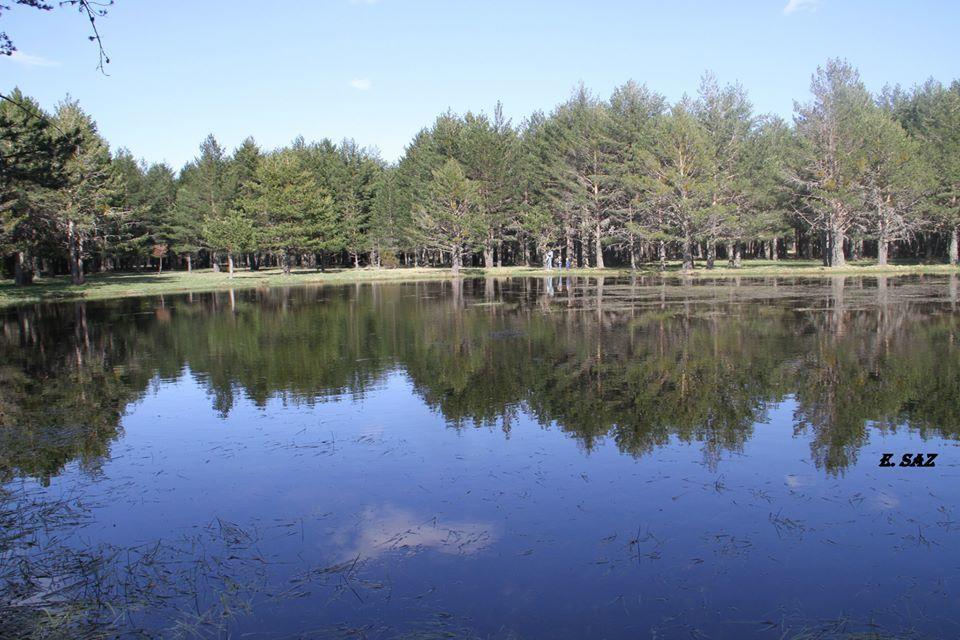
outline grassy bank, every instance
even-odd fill
[[[73,286],[67,276],[39,279],[29,287],[15,287],[10,280],[0,280],[0,306],[47,301],[84,299],[89,300],[235,288],[239,288],[349,283],[375,281],[401,281],[451,278],[449,269],[427,268],[403,268],[399,269],[347,269],[322,272],[311,270],[297,270],[286,276],[279,270],[237,271],[232,278],[223,272],[216,273],[210,270],[183,271],[91,274],[84,285]],[[918,264],[878,266],[871,262],[857,262],[841,269],[824,268],[818,261],[746,261],[739,270],[721,266],[709,271],[702,265],[684,275],[678,263],[669,264],[666,277],[686,276],[691,278],[796,276],[825,277],[840,275],[887,275],[960,273],[958,269],[945,264],[923,265]],[[502,267],[493,269],[467,268],[460,273],[465,277],[543,276],[559,272],[525,267]],[[627,276],[634,273],[650,276],[661,276],[654,265],[646,265],[636,272],[626,269],[575,269],[562,272],[569,275],[592,276]]]

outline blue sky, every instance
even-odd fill
[[[266,149],[286,144],[298,134],[310,139],[354,137],[361,145],[376,146],[387,161],[397,159],[412,136],[445,109],[490,111],[499,98],[515,123],[536,109],[548,110],[565,99],[580,80],[602,97],[629,78],[643,83],[673,99],[695,91],[702,73],[709,68],[723,81],[739,81],[747,88],[757,111],[790,116],[794,99],[806,100],[810,74],[829,57],[845,57],[858,67],[869,88],[879,90],[886,82],[912,85],[932,76],[945,82],[960,77],[960,3],[943,0],[779,0],[636,2],[595,0],[591,2],[344,0],[249,2],[243,0],[118,0],[99,24],[111,60],[106,77],[95,71],[97,55],[82,17],[68,8],[47,13],[16,7],[0,16],[0,30],[6,30],[20,50],[13,58],[0,60],[0,88],[17,86],[49,108],[69,93],[94,116],[113,147],[125,146],[150,161],[167,161],[176,169],[195,156],[201,139],[211,132],[230,150],[251,134]]]

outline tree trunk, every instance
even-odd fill
[[[960,257],[960,227],[954,225],[951,231],[950,240],[948,252],[949,262],[951,265],[956,266]]]
[[[462,248],[459,244],[452,246],[451,255],[451,272],[455,275],[459,275],[462,263]]]
[[[683,271],[688,271],[694,269],[693,248],[693,240],[691,232],[688,225],[685,224],[683,244],[682,267]]]
[[[841,267],[845,265],[845,258],[843,249],[844,239],[844,232],[837,223],[832,223],[829,235],[829,249],[830,253],[829,258],[830,262],[829,266],[834,267]]]
[[[666,244],[664,240],[658,240],[658,254],[659,270],[662,272],[666,270],[666,262],[667,258],[666,251]]]
[[[162,256],[158,258],[158,267],[157,271],[158,275],[162,273],[163,260]]]
[[[596,263],[596,267],[600,269],[605,268],[605,265],[603,255],[601,228],[600,220],[598,219],[595,226],[595,241]]]
[[[889,242],[887,226],[885,217],[881,211],[879,226],[878,242],[877,247],[877,255],[878,265],[883,266],[888,265],[888,248]]]
[[[32,267],[24,251],[17,251],[15,257],[15,263],[14,274],[15,286],[26,286],[32,284],[34,275]]]
[[[230,278],[232,278],[234,273],[234,257],[232,253],[227,253],[228,269],[228,273]]]
[[[76,232],[74,221],[69,221],[68,226],[69,256],[71,277],[72,283],[76,285],[83,284],[84,280],[82,253],[82,241]]]
[[[189,253],[186,256],[186,261],[187,271],[188,273],[192,271],[192,257]]]
[[[706,256],[707,269],[714,269],[715,264],[716,250],[716,244],[712,241],[708,241],[707,244],[707,258]]]
[[[589,240],[589,231],[587,225],[582,225],[579,241],[580,247],[580,262],[581,266],[590,267],[591,263],[590,248],[591,244]]]
[[[220,272],[220,267],[219,263],[217,259],[217,254],[211,250],[210,255],[211,267],[213,272]]]
[[[494,231],[491,227],[487,232],[483,248],[483,252],[484,268],[489,269],[494,267]]]
[[[292,256],[290,252],[286,251],[283,257],[283,275],[290,275],[292,266]]]

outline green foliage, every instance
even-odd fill
[[[204,224],[202,232],[205,241],[208,246],[216,250],[222,250],[233,255],[252,250],[254,246],[255,231],[250,219],[239,211],[233,210],[215,218],[209,218]]]
[[[866,133],[864,121],[873,106],[871,97],[862,82],[857,71],[845,61],[831,59],[825,66],[818,69],[811,82],[812,101],[797,110],[796,127],[802,149],[793,178],[806,207],[805,219],[813,228],[826,234],[829,249],[825,253],[825,262],[832,266],[841,266],[844,262],[843,242],[847,233],[857,225],[861,191],[866,165]]]
[[[313,252],[335,247],[338,240],[335,234],[334,211],[332,199],[318,182],[296,150],[282,150],[264,157],[259,164],[253,179],[249,184],[250,194],[241,204],[243,211],[258,222],[256,230],[256,244],[261,250],[275,252],[289,259],[295,253]]]
[[[5,253],[17,253],[27,269],[32,270],[30,254],[38,253],[51,235],[42,207],[43,201],[49,197],[50,192],[63,186],[66,180],[64,167],[73,150],[76,141],[58,128],[34,100],[23,95],[19,89],[14,89],[0,104],[0,249]]]
[[[106,142],[99,134],[95,122],[75,101],[66,100],[59,104],[53,118],[54,125],[73,141],[73,151],[61,168],[64,183],[61,188],[49,191],[44,200],[43,214],[52,230],[54,241],[62,246],[67,254],[72,277],[75,284],[82,283],[84,270],[83,263],[91,248],[92,240],[96,240],[102,253],[109,239],[103,232],[109,227],[114,213],[111,208],[120,190],[120,177],[112,170],[110,150]]]
[[[465,248],[474,248],[482,242],[486,228],[481,217],[477,215],[481,200],[480,192],[477,184],[466,177],[462,167],[457,160],[451,158],[433,172],[427,195],[417,217],[418,225],[432,246],[451,253],[453,269],[458,270],[462,264],[462,255]]]
[[[778,118],[768,117],[761,120],[744,143],[738,158],[736,170],[740,176],[740,191],[733,212],[727,218],[727,231],[729,239],[741,242],[745,239],[754,238],[770,239],[780,237],[787,237],[791,234],[790,219],[795,199],[795,194],[785,177],[797,148],[797,142],[793,132],[785,122]]]
[[[949,88],[931,80],[907,94],[901,92],[891,106],[894,115],[909,135],[920,143],[919,151],[929,169],[933,181],[931,196],[923,205],[932,223],[941,228],[954,228],[960,224],[960,84],[956,80]]]
[[[681,102],[667,114],[658,117],[654,129],[655,144],[638,152],[638,160],[642,171],[640,183],[646,194],[655,201],[663,216],[661,227],[664,232],[682,243],[685,267],[692,267],[692,244],[715,213],[711,200],[713,192],[716,163],[708,133],[692,112],[688,103]]]
[[[178,190],[167,233],[171,241],[172,249],[179,254],[194,254],[204,247],[203,239],[203,226],[206,219],[215,218],[227,212],[231,204],[230,182],[227,170],[228,164],[225,152],[213,136],[209,134],[200,147],[200,154],[196,159],[181,170]]]

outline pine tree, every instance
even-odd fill
[[[233,210],[205,221],[202,231],[206,245],[215,250],[222,251],[227,254],[229,276],[233,278],[235,260],[235,256],[253,249],[255,233],[254,228],[249,218],[239,211]]]
[[[482,245],[484,265],[489,268],[493,267],[495,251],[498,260],[502,265],[503,257],[502,248],[505,230],[509,225],[511,212],[516,198],[518,181],[516,171],[518,144],[515,132],[503,114],[502,105],[497,103],[492,120],[483,114],[477,115],[469,113],[465,116],[460,147],[460,160],[467,176],[477,186],[479,214],[484,220],[486,235]]]
[[[864,166],[864,138],[863,117],[872,105],[871,98],[860,79],[858,72],[844,60],[829,60],[825,67],[819,67],[811,82],[812,102],[796,106],[795,122],[803,152],[792,174],[792,181],[806,203],[806,219],[813,229],[823,233],[825,241],[823,255],[825,265],[837,267],[845,265],[844,242],[848,234],[860,221],[859,198]]]
[[[320,185],[296,150],[281,150],[263,158],[250,185],[252,195],[242,203],[243,213],[263,222],[256,229],[255,242],[262,250],[272,252],[282,259],[284,273],[289,275],[294,259],[299,255],[328,249],[336,243],[335,234],[334,211],[332,199]]]
[[[782,119],[775,117],[764,117],[751,133],[743,148],[739,162],[741,174],[744,178],[741,186],[742,192],[735,210],[729,218],[730,236],[728,242],[728,258],[731,266],[740,267],[744,242],[749,239],[759,239],[767,243],[769,258],[778,259],[777,239],[790,234],[790,217],[796,206],[796,195],[786,180],[787,168],[797,153],[797,141],[792,131]]]
[[[706,246],[707,269],[713,269],[717,245],[722,239],[731,237],[734,218],[738,209],[744,203],[742,198],[747,186],[747,176],[742,172],[743,164],[742,159],[754,125],[751,106],[742,87],[735,85],[721,87],[714,75],[708,73],[703,76],[697,100],[693,108],[700,123],[706,133],[713,172],[709,193],[710,204],[703,221],[701,233]],[[734,238],[731,242],[739,244],[740,238]],[[733,247],[736,252],[740,247]]]
[[[669,114],[658,117],[653,137],[656,143],[648,149],[641,151],[638,159],[643,172],[642,186],[647,196],[655,201],[663,214],[663,231],[680,244],[684,270],[693,269],[693,247],[711,213],[711,198],[715,164],[708,134],[692,112],[689,102],[683,101],[673,107]]]
[[[201,144],[199,156],[181,171],[175,209],[171,218],[170,232],[174,252],[186,258],[188,270],[192,268],[192,257],[204,248],[202,228],[205,222],[228,212],[231,205],[231,189],[227,172],[228,162],[223,149],[211,133]],[[220,269],[214,252],[210,252],[210,262],[215,271]]]
[[[52,193],[46,202],[46,215],[67,255],[73,284],[82,284],[85,278],[84,261],[90,251],[89,241],[106,223],[106,217],[110,212],[110,202],[118,190],[118,182],[111,170],[111,158],[108,145],[99,134],[92,118],[83,111],[75,101],[67,100],[58,105],[54,118],[55,125],[76,141],[72,154],[64,164],[65,186]]]
[[[887,265],[889,245],[893,242],[909,239],[920,227],[919,204],[926,192],[932,191],[935,185],[932,175],[923,161],[919,142],[910,137],[889,111],[877,106],[869,110],[865,116],[865,169],[863,174],[862,193],[866,230],[877,242],[878,265]]]
[[[375,154],[358,146],[354,141],[349,139],[342,141],[339,150],[339,158],[337,188],[333,195],[337,212],[337,224],[342,247],[350,257],[354,267],[359,267],[360,254],[372,250],[369,235],[378,176],[382,170],[382,163]]]
[[[619,197],[616,203],[618,214],[614,233],[619,236],[622,246],[626,245],[632,269],[637,267],[637,245],[639,241],[656,243],[659,249],[666,239],[661,232],[662,223],[658,209],[643,194],[642,168],[636,160],[655,144],[653,137],[657,118],[663,114],[667,104],[664,97],[649,90],[646,86],[630,81],[614,90],[610,100],[611,134],[613,142],[610,171],[618,185],[617,192]]]
[[[894,107],[894,114],[909,134],[920,142],[920,150],[934,178],[931,194],[923,205],[928,223],[932,230],[948,234],[948,261],[955,266],[960,258],[960,82],[954,81],[949,88],[932,80],[917,88]]]
[[[582,252],[586,261],[591,245],[595,267],[604,268],[603,241],[612,222],[618,196],[618,183],[612,171],[611,155],[613,144],[611,136],[609,115],[605,106],[597,100],[581,85],[570,99],[555,111],[548,126],[549,137],[560,153],[562,163],[553,167],[560,172],[554,176],[565,212],[564,223],[568,249],[572,247],[572,236],[575,227],[579,226]]]
[[[459,162],[451,157],[438,169],[433,172],[425,203],[418,212],[417,222],[430,246],[450,253],[452,273],[458,274],[462,266],[464,250],[470,251],[481,244],[485,235],[485,227],[477,214],[480,198],[476,183],[467,178]]]
[[[32,283],[35,257],[40,253],[47,238],[49,229],[41,212],[43,201],[49,197],[49,191],[63,187],[66,180],[64,165],[76,146],[76,140],[58,128],[36,101],[23,95],[19,89],[14,89],[5,100],[0,101],[0,251],[6,255],[13,254],[15,284],[19,286]]]

